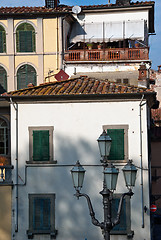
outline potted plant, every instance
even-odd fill
[[[102,44],[100,42],[97,46],[98,50],[101,50]]]
[[[10,163],[8,158],[4,156],[0,156],[0,166],[10,165]]]
[[[137,41],[135,44],[135,48],[139,48],[140,45]]]
[[[87,43],[87,46],[89,50],[91,50],[93,45],[92,43]]]

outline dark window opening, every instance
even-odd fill
[[[8,138],[8,126],[5,120],[1,118],[0,119],[0,155],[8,155],[8,147],[9,143]]]
[[[0,25],[0,53],[2,53],[6,52],[6,33],[4,28]]]
[[[0,94],[5,93],[3,92],[7,92],[7,73],[5,69],[1,66],[0,67]]]
[[[121,83],[121,79],[116,79],[116,83]]]
[[[127,79],[123,79],[123,83],[126,84],[130,83],[128,82],[130,81],[126,78]]]
[[[35,46],[35,30],[31,24],[27,23],[22,23],[24,24],[19,25],[16,31],[16,40],[17,52],[35,52],[36,47]]]

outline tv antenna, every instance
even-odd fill
[[[81,11],[81,7],[76,5],[77,6],[73,6],[72,11],[74,14],[79,14]]]

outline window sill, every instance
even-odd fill
[[[53,161],[26,161],[27,164],[57,164],[57,160]]]
[[[57,233],[58,235],[58,230],[51,231],[49,230],[39,230],[41,231],[37,230],[32,230],[34,231],[30,230],[27,230],[28,239],[33,239],[34,237],[34,235],[44,235],[49,234],[51,239],[56,239]]]
[[[127,235],[128,240],[129,239],[132,239],[134,235],[134,231],[130,230],[131,231],[127,230],[125,231],[111,231],[111,235]]]
[[[128,159],[118,160],[112,160],[108,159],[109,162],[114,163],[127,163],[128,161]]]
[[[17,56],[20,55],[35,55],[37,53],[35,52],[18,52],[14,54]]]

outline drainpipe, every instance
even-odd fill
[[[58,57],[59,47],[60,47],[58,43],[59,43],[59,39],[58,34],[59,36],[58,30],[59,32],[58,23],[58,16],[57,19],[57,36],[56,40],[57,38],[56,42],[57,41],[56,45],[57,49],[56,52],[57,50],[56,55],[56,68],[58,71],[59,66],[58,68]]]
[[[15,117],[16,125],[16,150],[15,165],[15,176],[16,174],[15,182],[14,187],[15,185],[15,196],[16,194],[15,199],[15,232],[18,232],[18,104],[13,102],[12,99],[13,98],[10,98],[10,102],[13,106],[15,110],[16,114],[16,119]]]
[[[60,37],[60,50],[61,60],[60,69],[63,69],[64,71],[64,55],[65,51],[64,36],[64,28],[63,30],[64,26],[64,21],[65,17],[62,17],[60,20],[60,28],[61,32]]]
[[[59,54],[60,61],[60,64],[59,65],[60,69],[62,69],[63,63],[63,41],[62,37],[63,33],[63,28],[62,23],[63,21],[61,17],[59,20],[60,27],[59,30],[59,37],[60,35],[59,43],[60,43],[59,48],[59,52],[60,56]]]
[[[139,105],[140,109],[140,116],[139,114],[140,118],[140,157],[141,161],[140,165],[141,173],[141,197],[142,213],[142,228],[146,227],[145,226],[144,215],[144,193],[143,178],[143,158],[142,154],[143,156],[142,152],[143,154],[142,139],[142,115],[141,113],[142,109],[141,109],[144,104],[145,106],[145,103],[142,104],[144,98],[144,94],[143,94]]]

